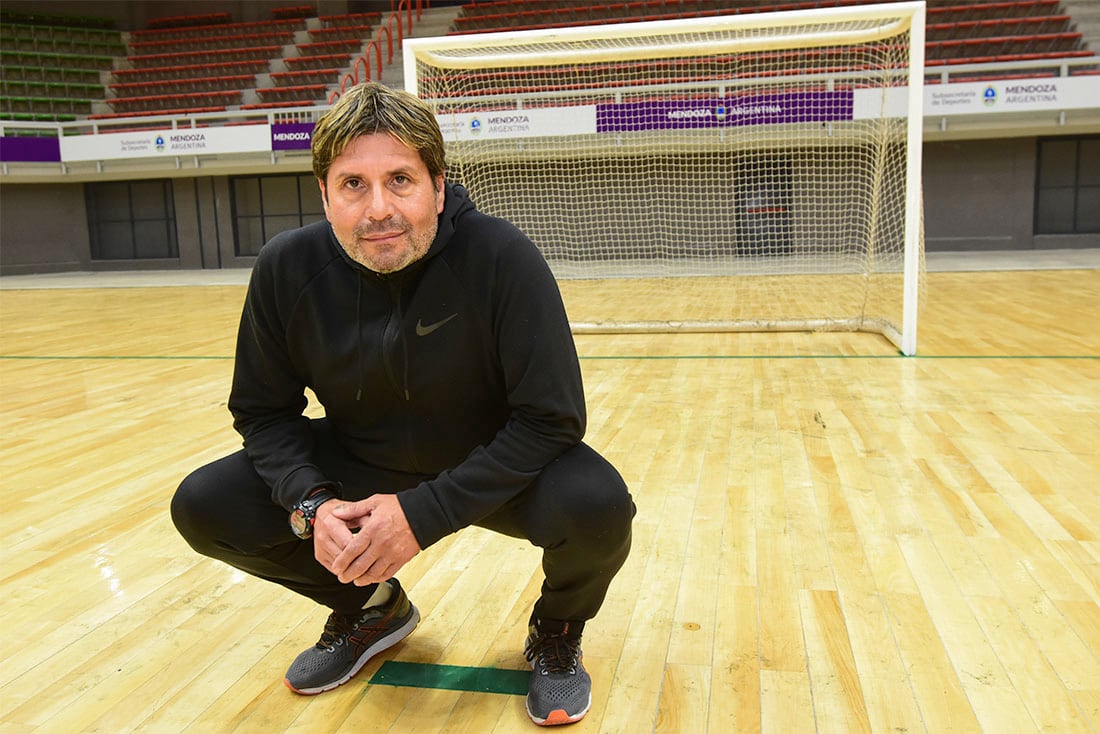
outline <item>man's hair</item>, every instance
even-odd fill
[[[369,82],[347,89],[337,101],[317,122],[312,135],[311,146],[314,173],[323,183],[334,160],[357,137],[378,133],[388,133],[408,147],[417,151],[433,179],[445,172],[445,153],[442,135],[431,108],[415,95],[374,82]]]

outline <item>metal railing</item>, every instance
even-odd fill
[[[328,108],[328,104],[309,107],[296,107],[171,114],[153,114],[138,117],[91,119],[62,122],[28,122],[0,120],[0,136],[30,136],[60,138],[73,135],[93,135],[110,133],[161,130],[183,130],[232,125],[306,123],[316,121]],[[997,63],[964,64],[926,68],[924,76],[926,85],[944,85],[990,79],[1037,78],[1065,78],[1079,75],[1100,74],[1100,57],[1051,59]],[[401,0],[399,9],[411,24],[414,12],[419,16],[423,0]],[[346,89],[346,83],[357,83],[373,76],[368,61],[354,67],[365,71],[363,78],[349,72],[342,81],[341,89]],[[24,166],[42,168],[42,164],[28,164],[10,161],[2,164],[0,175],[7,175]],[[377,68],[381,60],[384,45],[380,39],[377,44],[371,43],[363,57],[374,53]],[[378,38],[385,36],[387,54],[395,53],[392,47],[393,36],[387,25]],[[62,163],[61,170],[43,171],[54,174],[69,172]],[[399,45],[407,30],[400,30],[397,37]],[[331,95],[330,102],[338,95],[338,91]]]

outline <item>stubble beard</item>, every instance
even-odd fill
[[[438,229],[437,224],[433,223],[430,229],[418,233],[413,231],[404,219],[392,219],[384,223],[374,227],[359,226],[354,229],[351,242],[339,242],[351,258],[371,271],[382,274],[398,272],[424,257],[430,248]],[[379,252],[375,252],[368,246],[363,244],[364,238],[377,234],[394,231],[396,229],[403,230],[407,235],[397,244],[388,246]]]

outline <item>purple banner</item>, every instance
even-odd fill
[[[713,128],[751,125],[852,120],[853,111],[853,94],[851,90],[837,91],[797,92],[692,100],[653,101],[598,105],[596,123],[598,133],[669,129]]]
[[[59,139],[55,138],[45,138],[13,136],[0,138],[0,161],[7,162],[61,162]]]
[[[314,123],[287,123],[285,124],[273,124],[271,128],[272,142],[272,150],[310,150],[311,138]]]

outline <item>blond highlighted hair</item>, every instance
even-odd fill
[[[415,95],[374,82],[369,82],[347,89],[337,101],[317,122],[312,135],[311,146],[314,173],[323,183],[333,162],[353,140],[363,135],[387,133],[418,153],[433,179],[445,173],[445,153],[442,135],[431,108]]]

